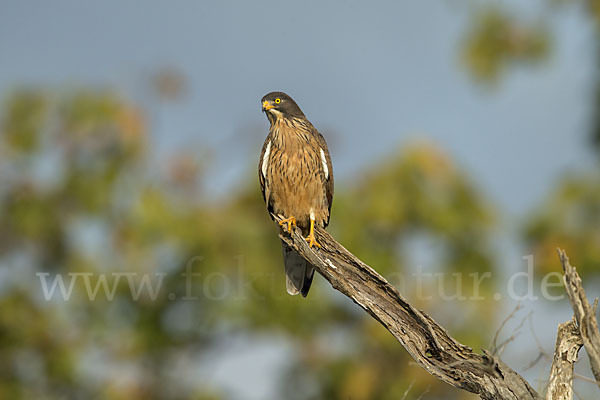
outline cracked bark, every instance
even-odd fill
[[[583,344],[578,328],[574,320],[560,324],[558,328],[554,355],[551,368],[550,379],[547,387],[546,400],[568,400],[573,398],[573,373],[574,365],[577,360],[578,353]]]
[[[529,384],[524,378],[486,350],[481,354],[474,352],[471,348],[460,343],[450,336],[446,330],[428,315],[412,306],[398,291],[373,269],[360,260],[338,243],[324,229],[316,229],[316,238],[323,247],[317,250],[309,248],[299,229],[294,229],[291,234],[281,232],[280,237],[304,258],[314,265],[317,270],[334,288],[351,299],[385,327],[402,345],[419,365],[434,376],[453,386],[479,395],[482,399],[495,400],[522,400],[542,398]]]
[[[595,300],[593,307],[590,304],[586,296],[583,288],[581,279],[575,268],[570,263],[566,253],[562,250],[558,248],[558,253],[563,267],[564,275],[564,284],[574,312],[574,317],[584,346],[588,355],[593,375],[599,388],[600,388],[600,334],[596,317],[598,299]]]
[[[316,269],[334,288],[351,299],[385,327],[401,344],[418,364],[432,375],[453,386],[477,394],[484,400],[525,400],[542,398],[524,378],[491,353],[485,350],[480,354],[455,340],[445,329],[424,312],[415,308],[390,284],[378,273],[347,250],[322,228],[316,228],[315,235],[322,248],[310,249],[299,229],[295,228],[290,234],[281,231],[279,237],[312,264]],[[579,349],[584,346],[588,355],[594,376],[600,388],[600,335],[596,318],[598,299],[590,307],[578,273],[570,264],[565,252],[559,249],[558,253],[564,270],[564,283],[574,311],[574,320],[559,325],[550,378],[546,393],[547,399],[572,399],[573,368]]]

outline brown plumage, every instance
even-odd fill
[[[306,118],[294,100],[283,92],[272,92],[263,97],[262,106],[270,122],[270,130],[263,146],[259,162],[259,179],[263,197],[271,217],[280,216],[286,219],[279,224],[290,230],[292,225],[298,225],[306,235],[310,246],[320,247],[314,236],[314,226],[326,227],[329,222],[334,186],[332,166],[328,149],[324,138]],[[294,295],[301,293],[305,298],[311,285],[315,269],[282,241],[286,278],[286,286],[288,293]]]

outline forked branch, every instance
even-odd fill
[[[598,299],[596,299],[592,308],[586,296],[583,288],[581,279],[575,268],[570,263],[566,253],[562,250],[558,248],[558,252],[564,271],[564,284],[574,312],[574,317],[584,346],[588,355],[592,371],[597,384],[600,389],[600,334],[596,316]]]
[[[317,250],[309,248],[299,229],[294,229],[291,235],[283,233],[279,236],[304,258],[314,265],[318,272],[337,290],[350,298],[384,326],[403,346],[417,363],[431,374],[451,385],[477,394],[483,399],[505,399],[516,400],[541,399],[540,395],[531,387],[525,379],[489,352],[476,353],[470,348],[460,343],[450,336],[446,330],[428,315],[412,306],[396,289],[374,270],[356,257],[337,242],[332,236],[322,229],[316,229],[316,237],[322,247]]]
[[[323,229],[316,228],[316,237],[322,248],[311,250],[298,229],[294,228],[291,234],[281,233],[279,237],[312,264],[317,270],[334,288],[351,299],[385,327],[403,346],[417,363],[431,374],[450,385],[479,395],[482,399],[513,400],[542,399],[524,378],[505,364],[496,356],[485,350],[480,354],[455,340],[445,329],[424,312],[415,308],[390,284],[378,273],[347,250]],[[547,392],[547,399],[572,399],[573,366],[577,359],[578,352],[582,345],[586,348],[594,376],[600,388],[600,336],[596,316],[598,298],[591,307],[587,299],[579,276],[563,250],[558,250],[564,273],[564,283],[574,311],[574,320],[559,325],[555,350]]]

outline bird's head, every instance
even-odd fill
[[[277,119],[282,118],[305,118],[304,114],[294,100],[288,95],[282,92],[271,92],[264,96],[261,101],[262,103],[262,109],[267,115],[270,121],[272,122]]]

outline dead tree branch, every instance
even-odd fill
[[[595,300],[593,308],[589,303],[584,290],[581,279],[575,267],[571,266],[568,258],[564,250],[558,249],[558,253],[564,270],[564,284],[573,309],[576,323],[584,346],[588,355],[592,372],[600,389],[600,334],[596,317],[598,299]]]
[[[503,320],[498,328],[495,333],[493,340],[491,344],[492,354],[497,355],[500,347],[497,342],[500,334],[504,328],[508,321],[509,321],[515,316],[517,312],[523,308],[522,304],[518,303],[508,316]],[[514,335],[511,337],[514,339]],[[507,343],[502,343],[503,345]]]
[[[314,265],[317,270],[334,288],[350,298],[384,326],[403,346],[417,363],[432,375],[453,386],[477,394],[483,399],[495,400],[506,399],[514,400],[541,399],[540,395],[531,387],[525,379],[492,354],[484,350],[482,354],[475,353],[472,349],[458,342],[448,334],[446,330],[425,313],[415,308],[390,284],[379,274],[348,251],[323,229],[316,229],[316,237],[322,247],[316,250],[309,248],[299,229],[294,229],[291,235],[284,233],[280,234],[281,239],[296,250],[300,255]]]
[[[567,322],[560,324],[558,328],[554,356],[551,368],[551,372],[546,394],[546,400],[570,400],[573,396],[573,373],[574,365],[577,360],[578,353],[583,344],[576,322],[572,320]]]

